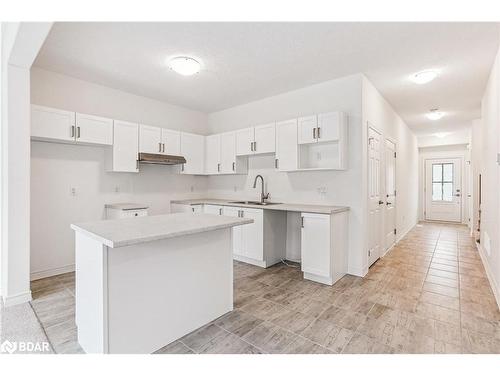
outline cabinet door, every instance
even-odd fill
[[[236,130],[236,155],[241,156],[254,154],[253,149],[252,143],[254,142],[254,128],[244,128],[246,129]]]
[[[297,169],[298,152],[297,135],[297,120],[294,119],[276,123],[276,158],[275,167],[279,170],[284,171]]]
[[[180,132],[162,128],[161,133],[162,153],[169,155],[180,155]]]
[[[232,229],[232,240],[233,254],[243,256],[245,256],[244,252],[243,243],[243,226],[233,226]],[[235,207],[223,207],[223,214],[226,216],[239,217],[239,213],[242,209]]]
[[[220,152],[220,169],[221,173],[227,174],[231,174],[236,172],[236,136],[235,132],[230,132],[228,133],[224,133],[220,135],[220,141],[221,145]]]
[[[220,152],[221,148],[220,143],[220,135],[213,135],[205,137],[205,172],[208,174],[218,174],[220,171]]]
[[[264,261],[263,238],[263,210],[259,209],[242,209],[242,216],[246,218],[250,218],[255,221],[250,224],[242,225],[243,236],[243,246],[244,256],[260,261]]]
[[[205,145],[205,137],[200,135],[189,133],[181,132],[181,155],[185,157],[186,163],[182,165],[181,170],[182,173],[187,174],[201,175],[205,174],[204,167]]]
[[[112,170],[115,172],[138,172],[137,166],[138,150],[138,144],[139,128],[138,124],[121,121],[114,121],[113,142],[113,161]]]
[[[275,152],[275,123],[269,123],[271,124],[266,124],[254,127],[254,131],[255,137],[254,150],[255,154],[271,153]]]
[[[304,117],[298,119],[298,144],[305,144],[317,142],[317,115],[310,116]]]
[[[204,207],[203,212],[209,214],[218,215],[222,215],[222,211],[223,207],[222,206],[207,204],[205,204]]]
[[[317,138],[318,142],[334,141],[338,141],[340,138],[340,128],[344,118],[344,114],[341,112],[329,112],[331,113],[318,114],[318,125]]]
[[[91,115],[76,113],[76,142],[82,143],[108,145],[112,145],[113,141],[113,120],[106,118]]]
[[[326,277],[331,277],[330,272],[331,267],[330,232],[330,215],[301,213],[302,224],[301,233],[301,265],[302,271],[316,275]]]
[[[194,213],[203,213],[204,207],[204,205],[200,204],[194,204],[196,205],[191,205],[191,211]]]
[[[139,152],[146,153],[161,153],[161,128],[141,124],[139,128]]]
[[[75,112],[72,112],[34,105],[31,105],[31,136],[33,137],[50,140],[75,141]]]

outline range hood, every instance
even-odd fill
[[[173,165],[182,164],[186,163],[186,159],[182,156],[170,155],[157,154],[151,153],[138,153],[138,163],[150,164]]]

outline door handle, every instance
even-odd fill
[[[384,203],[382,200],[379,200],[378,204],[381,205]]]
[[[456,197],[460,197],[462,195],[460,194],[455,194]]]
[[[392,203],[390,202],[386,202],[386,205],[392,205]]]

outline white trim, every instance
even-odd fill
[[[362,267],[364,268],[357,268],[351,267],[349,268],[347,273],[350,275],[361,277],[363,277],[367,275],[368,271],[368,267],[366,266]]]
[[[396,239],[395,245],[403,239],[418,223],[415,223],[399,235]]]
[[[482,262],[484,266],[487,276],[489,282],[496,300],[497,304],[500,310],[500,291],[498,286],[497,286],[488,262],[485,260],[487,259],[482,246],[476,242],[476,246],[481,257]]]
[[[257,260],[243,256],[235,254],[233,254],[233,259],[238,261],[254,265],[259,267],[266,268],[267,268],[266,262]],[[279,263],[279,260],[278,262],[275,263]]]
[[[16,305],[29,302],[33,299],[32,298],[31,291],[26,291],[28,292],[25,292],[10,296],[3,296],[3,303],[5,307],[7,307]]]
[[[75,266],[76,265],[72,264],[66,266],[54,268],[46,270],[33,272],[30,275],[30,279],[31,281],[40,279],[48,277],[75,271]]]
[[[329,277],[320,276],[318,275],[306,272],[305,271],[303,275],[304,279],[305,279],[320,283],[328,285],[330,285],[330,286],[334,284],[333,279]]]

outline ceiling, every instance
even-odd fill
[[[480,116],[480,102],[498,46],[498,28],[496,23],[80,23],[55,23],[34,65],[38,67],[205,112],[213,112],[324,81],[361,72],[368,77],[417,135],[458,129],[468,125],[470,120]],[[202,60],[203,68],[199,74],[189,77],[180,76],[167,68],[165,62],[168,57],[186,55]],[[437,79],[426,85],[416,85],[407,79],[411,73],[430,68],[439,69],[441,73]],[[438,108],[448,114],[442,120],[432,122],[423,116],[431,108]]]

